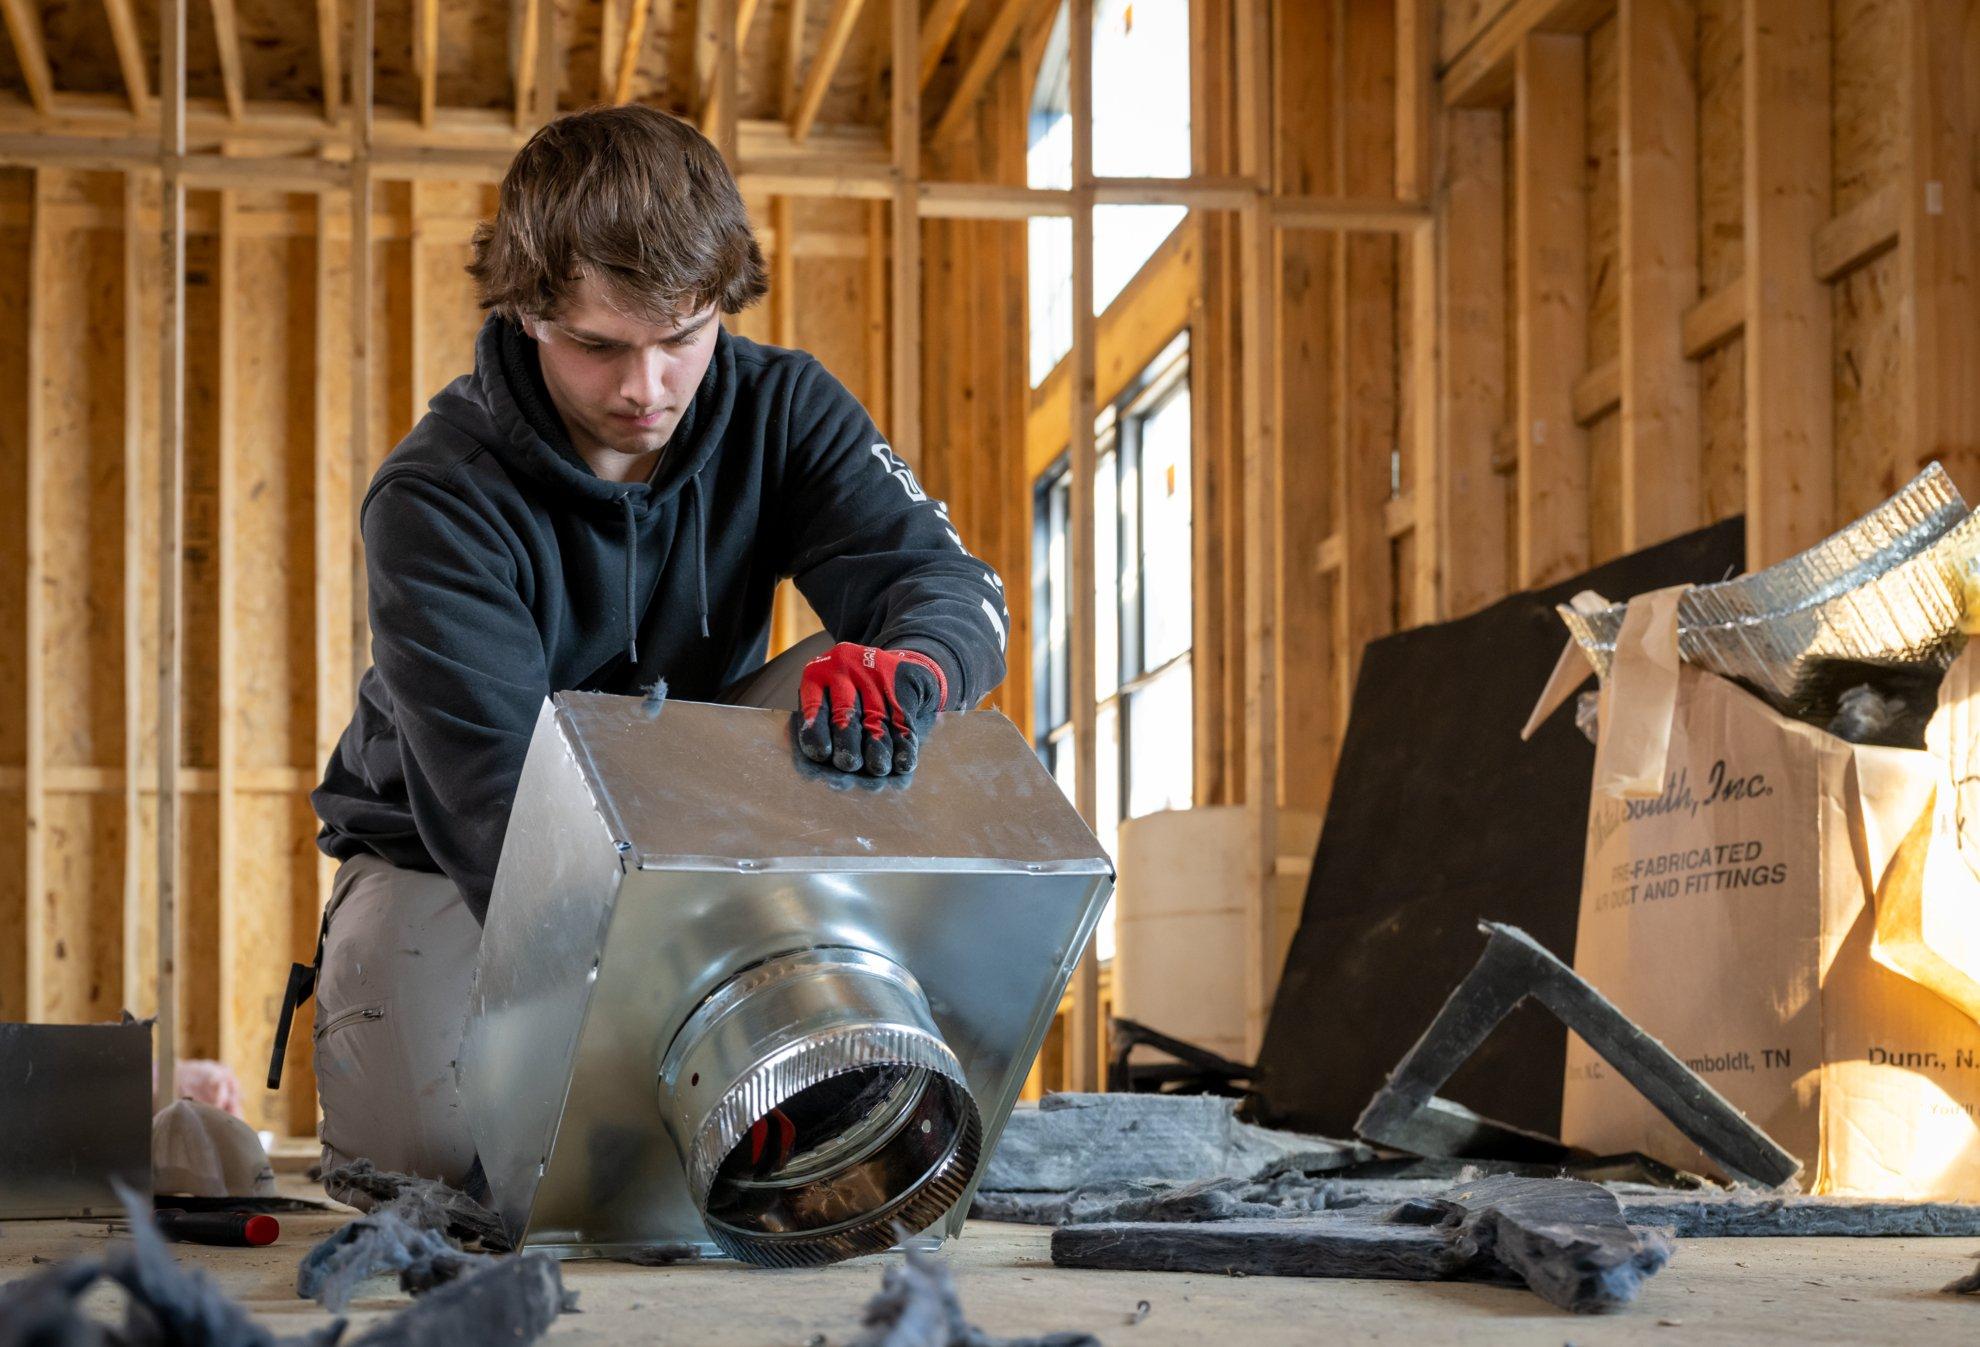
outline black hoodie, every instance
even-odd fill
[[[672,696],[704,700],[764,661],[774,585],[791,575],[834,639],[926,652],[945,671],[949,709],[970,707],[1002,680],[1008,619],[1000,578],[965,550],[941,503],[926,496],[853,396],[810,355],[760,345],[721,330],[708,371],[648,483],[605,482],[571,448],[544,390],[533,344],[513,323],[491,316],[476,338],[475,371],[452,382],[377,472],[362,506],[374,663],[359,682],[356,710],[313,796],[323,851],[342,860],[369,851],[396,865],[445,873],[483,917],[530,736],[544,697],[558,689],[637,693],[664,677]]]

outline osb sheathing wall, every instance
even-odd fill
[[[1750,564],[1775,562],[1873,506],[1936,458],[1972,499],[1980,484],[1973,156],[1980,77],[1980,14],[1952,0],[1554,0],[1445,5],[1440,37],[1446,117],[1439,208],[1443,233],[1442,442],[1450,507],[1443,568],[1444,611],[1454,615],[1721,517],[1748,515]]]
[[[243,1079],[251,1122],[294,1135],[314,1131],[307,1012],[291,1046],[290,1071],[279,1096],[254,1087],[265,1071],[288,962],[309,957],[333,865],[317,854],[308,795],[349,714],[349,236],[347,199],[232,190],[193,193],[189,201],[183,847],[180,1055],[225,1059]],[[154,878],[158,247],[156,177],[47,168],[0,170],[0,306],[15,317],[0,332],[0,687],[11,691],[0,707],[0,1018],[79,1022],[155,1010]],[[421,182],[381,184],[373,226],[371,467],[410,427],[432,393],[469,368],[479,315],[464,265],[472,226],[493,207],[492,185]],[[795,338],[871,401],[866,209],[863,203],[796,202],[796,254],[781,273],[796,290]],[[782,296],[736,321],[743,334],[766,340]]]

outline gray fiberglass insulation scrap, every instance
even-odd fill
[[[0,1347],[334,1347],[343,1337],[347,1323],[342,1317],[302,1335],[277,1336],[255,1321],[204,1273],[177,1263],[152,1223],[149,1202],[123,1189],[131,1239],[102,1256],[70,1260],[0,1289]],[[352,1340],[350,1347],[482,1347],[491,1341],[525,1344],[535,1341],[558,1315],[574,1308],[574,1296],[564,1290],[556,1261],[538,1252],[498,1259],[454,1253],[471,1261],[446,1282]],[[106,1326],[84,1311],[81,1301],[94,1285],[106,1280],[123,1288],[128,1300],[123,1325]]]
[[[1085,1333],[1059,1332],[1036,1337],[1007,1339],[992,1337],[967,1320],[950,1271],[938,1257],[908,1246],[900,1261],[884,1268],[881,1288],[862,1311],[862,1332],[851,1341],[851,1347],[1099,1347],[1099,1339]]]
[[[499,1248],[507,1247],[497,1219],[471,1197],[443,1183],[374,1168],[367,1160],[331,1171],[324,1179],[326,1190],[364,1200],[370,1211],[322,1240],[306,1254],[298,1269],[297,1294],[340,1312],[362,1281],[381,1273],[397,1273],[402,1290],[419,1294],[492,1264],[489,1254],[465,1252],[454,1238],[478,1238]]]
[[[477,1241],[491,1250],[507,1250],[509,1241],[499,1218],[471,1195],[436,1180],[376,1169],[370,1161],[361,1159],[326,1172],[321,1181],[329,1196],[366,1212],[391,1203],[400,1214],[419,1228],[440,1231],[463,1241]]]

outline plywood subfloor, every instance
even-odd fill
[[[1353,1341],[1596,1344],[1646,1340],[1675,1343],[1970,1342],[1980,1330],[1980,1299],[1943,1296],[1937,1288],[1972,1266],[1973,1240],[1693,1240],[1681,1244],[1677,1258],[1627,1313],[1588,1319],[1555,1311],[1525,1291],[1465,1285],[1068,1271],[1050,1267],[1047,1230],[979,1222],[944,1250],[971,1318],[997,1337],[1083,1329],[1113,1347]],[[567,1285],[579,1291],[581,1312],[561,1319],[545,1341],[562,1344],[844,1344],[856,1334],[860,1309],[879,1285],[884,1258],[874,1257],[815,1271],[760,1271],[719,1264],[655,1270],[594,1261],[564,1264]],[[278,1334],[296,1334],[325,1320],[322,1310],[293,1296],[295,1264],[310,1243],[339,1224],[341,1216],[285,1217],[282,1241],[266,1250],[231,1250],[178,1246],[181,1259],[202,1268]],[[103,1248],[104,1227],[75,1222],[8,1222],[0,1227],[0,1282],[32,1271],[34,1259],[63,1259]],[[352,1334],[404,1303],[383,1280],[354,1305]],[[1127,1322],[1142,1299],[1151,1307],[1138,1326]]]

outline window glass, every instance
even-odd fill
[[[1096,0],[1094,7],[1093,74],[1093,172],[1100,177],[1185,177],[1191,173],[1190,41],[1188,0]]]
[[[1186,381],[1141,421],[1139,478],[1142,586],[1142,669],[1155,670],[1189,648],[1192,641],[1192,564],[1191,407],[1189,387]]]
[[[1104,700],[1120,687],[1120,635],[1118,617],[1120,601],[1120,577],[1119,500],[1116,453],[1110,451],[1098,456],[1094,481],[1094,512],[1095,582],[1094,607],[1095,637],[1095,696]]]
[[[1190,660],[1179,660],[1129,694],[1127,713],[1130,737],[1127,758],[1127,815],[1134,818],[1163,809],[1187,809],[1193,805],[1193,684]]]

